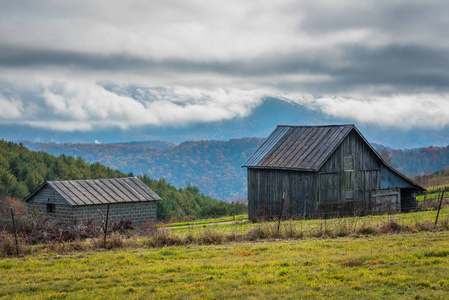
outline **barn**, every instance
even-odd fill
[[[262,217],[276,217],[280,215],[297,218],[304,217],[312,218],[331,216],[409,211],[416,209],[417,203],[414,194],[425,190],[390,166],[385,161],[369,143],[355,126],[351,125],[311,126],[278,126],[242,166],[247,168],[248,191],[248,207],[249,217],[252,221]]]
[[[29,213],[38,212],[42,213],[55,220],[69,222],[75,220],[86,222],[94,218],[96,222],[101,222],[106,217],[108,205],[109,207],[109,221],[119,220],[123,218],[132,220],[134,225],[138,226],[148,220],[152,221],[156,221],[156,204],[161,198],[148,187],[135,177],[127,177],[123,178],[96,179],[78,180],[54,181],[47,181],[27,197],[23,200],[27,203]]]

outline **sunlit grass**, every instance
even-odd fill
[[[91,251],[61,255],[46,253],[20,258],[0,259],[0,297],[20,299],[24,298],[43,299],[68,298],[131,299],[153,298],[172,299],[213,299],[252,298],[256,299],[302,298],[389,299],[393,298],[444,299],[449,294],[449,270],[448,231],[407,234],[371,236],[352,238],[295,240],[251,243],[235,243],[213,246],[189,246],[147,249],[120,250],[97,252]]]
[[[306,232],[312,232],[320,229],[322,230],[335,227],[341,225],[342,222],[346,222],[351,228],[358,227],[364,224],[370,224],[378,227],[390,220],[394,220],[405,226],[420,223],[430,223],[435,221],[437,213],[437,211],[420,211],[422,212],[417,212],[402,214],[380,215],[374,215],[359,217],[355,217],[337,218],[324,220],[320,219],[306,220],[292,220],[284,221],[281,223],[290,222],[299,230]],[[191,225],[191,226],[169,229],[173,232],[183,236],[187,234],[194,234],[202,231],[206,228],[213,229],[224,232],[233,232],[242,234],[246,232],[250,229],[259,227],[265,224],[277,224],[277,221],[273,221],[261,223],[253,223],[245,219],[239,223],[217,224],[210,223],[197,226]],[[439,221],[446,219],[444,218],[449,218],[449,207],[443,207],[439,215]]]
[[[248,220],[248,215],[237,215],[235,216],[227,216],[218,218],[214,218],[197,220],[189,222],[178,222],[174,223],[158,224],[158,227],[176,227],[183,226],[198,225],[216,223],[222,222],[226,222],[241,221]]]

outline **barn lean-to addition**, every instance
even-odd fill
[[[367,141],[354,125],[310,126],[287,126],[281,125],[276,128],[265,141],[242,166],[247,168],[248,180],[248,210],[250,219],[254,220],[260,217],[277,217],[282,209],[282,215],[286,217],[320,217],[324,215],[340,215],[377,213],[407,211],[415,209],[417,205],[414,193],[425,191],[424,189],[396,170],[389,166]]]
[[[37,211],[46,215],[54,220],[70,222],[76,220],[86,222],[94,218],[96,222],[102,222],[106,215],[109,204],[109,220],[116,221],[122,218],[132,220],[134,225],[140,225],[148,220],[152,221],[156,221],[156,202],[162,199],[148,187],[135,177],[126,177],[124,178],[95,179],[79,180],[53,181],[47,181],[24,199],[28,206],[28,212],[32,213]]]

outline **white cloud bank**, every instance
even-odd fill
[[[4,124],[26,124],[37,127],[61,131],[87,131],[112,127],[124,129],[148,125],[159,126],[182,126],[194,123],[206,123],[248,116],[266,97],[273,97],[297,104],[335,118],[356,123],[371,124],[376,126],[408,129],[419,128],[441,128],[449,126],[449,94],[438,94],[424,93],[411,95],[399,94],[381,97],[371,97],[367,99],[329,96],[317,97],[307,94],[288,92],[271,89],[204,89],[179,86],[158,88],[141,85],[137,86],[110,84],[112,87],[93,82],[72,80],[68,82],[47,82],[40,87],[39,96],[30,100],[13,93],[7,95],[0,95],[0,122]]]
[[[325,97],[316,99],[315,107],[316,107],[326,114],[335,117],[352,120],[358,123],[370,124],[383,127],[391,127],[412,130],[416,128],[436,128],[440,129],[449,126],[449,94],[435,94],[424,93],[409,95],[399,94],[386,97],[372,97],[367,100],[338,97]]]

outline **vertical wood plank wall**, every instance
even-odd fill
[[[358,134],[353,130],[328,159],[318,172],[307,171],[248,168],[248,208],[250,220],[257,218],[259,214],[264,213],[269,217],[275,217],[279,215],[282,197],[285,193],[283,215],[292,217],[311,216],[319,213],[320,204],[325,203],[352,202],[370,209],[371,203],[371,193],[381,188],[381,170],[382,162]],[[353,170],[345,172],[345,157],[350,155],[354,156]]]
[[[371,193],[376,190],[380,189],[381,183],[381,167],[382,163],[376,155],[356,132],[352,131],[321,168],[318,173],[320,174],[320,197],[318,201],[338,202],[349,201],[363,205],[369,208],[370,204]],[[354,171],[344,171],[345,156],[354,156]]]
[[[302,216],[310,212],[314,212],[316,208],[317,190],[317,178],[318,176],[316,172],[302,172],[286,170],[281,170],[259,169],[248,168],[248,205],[249,217],[253,220],[258,217],[264,216],[275,217],[279,216],[283,195],[284,197],[284,203],[283,216]]]

